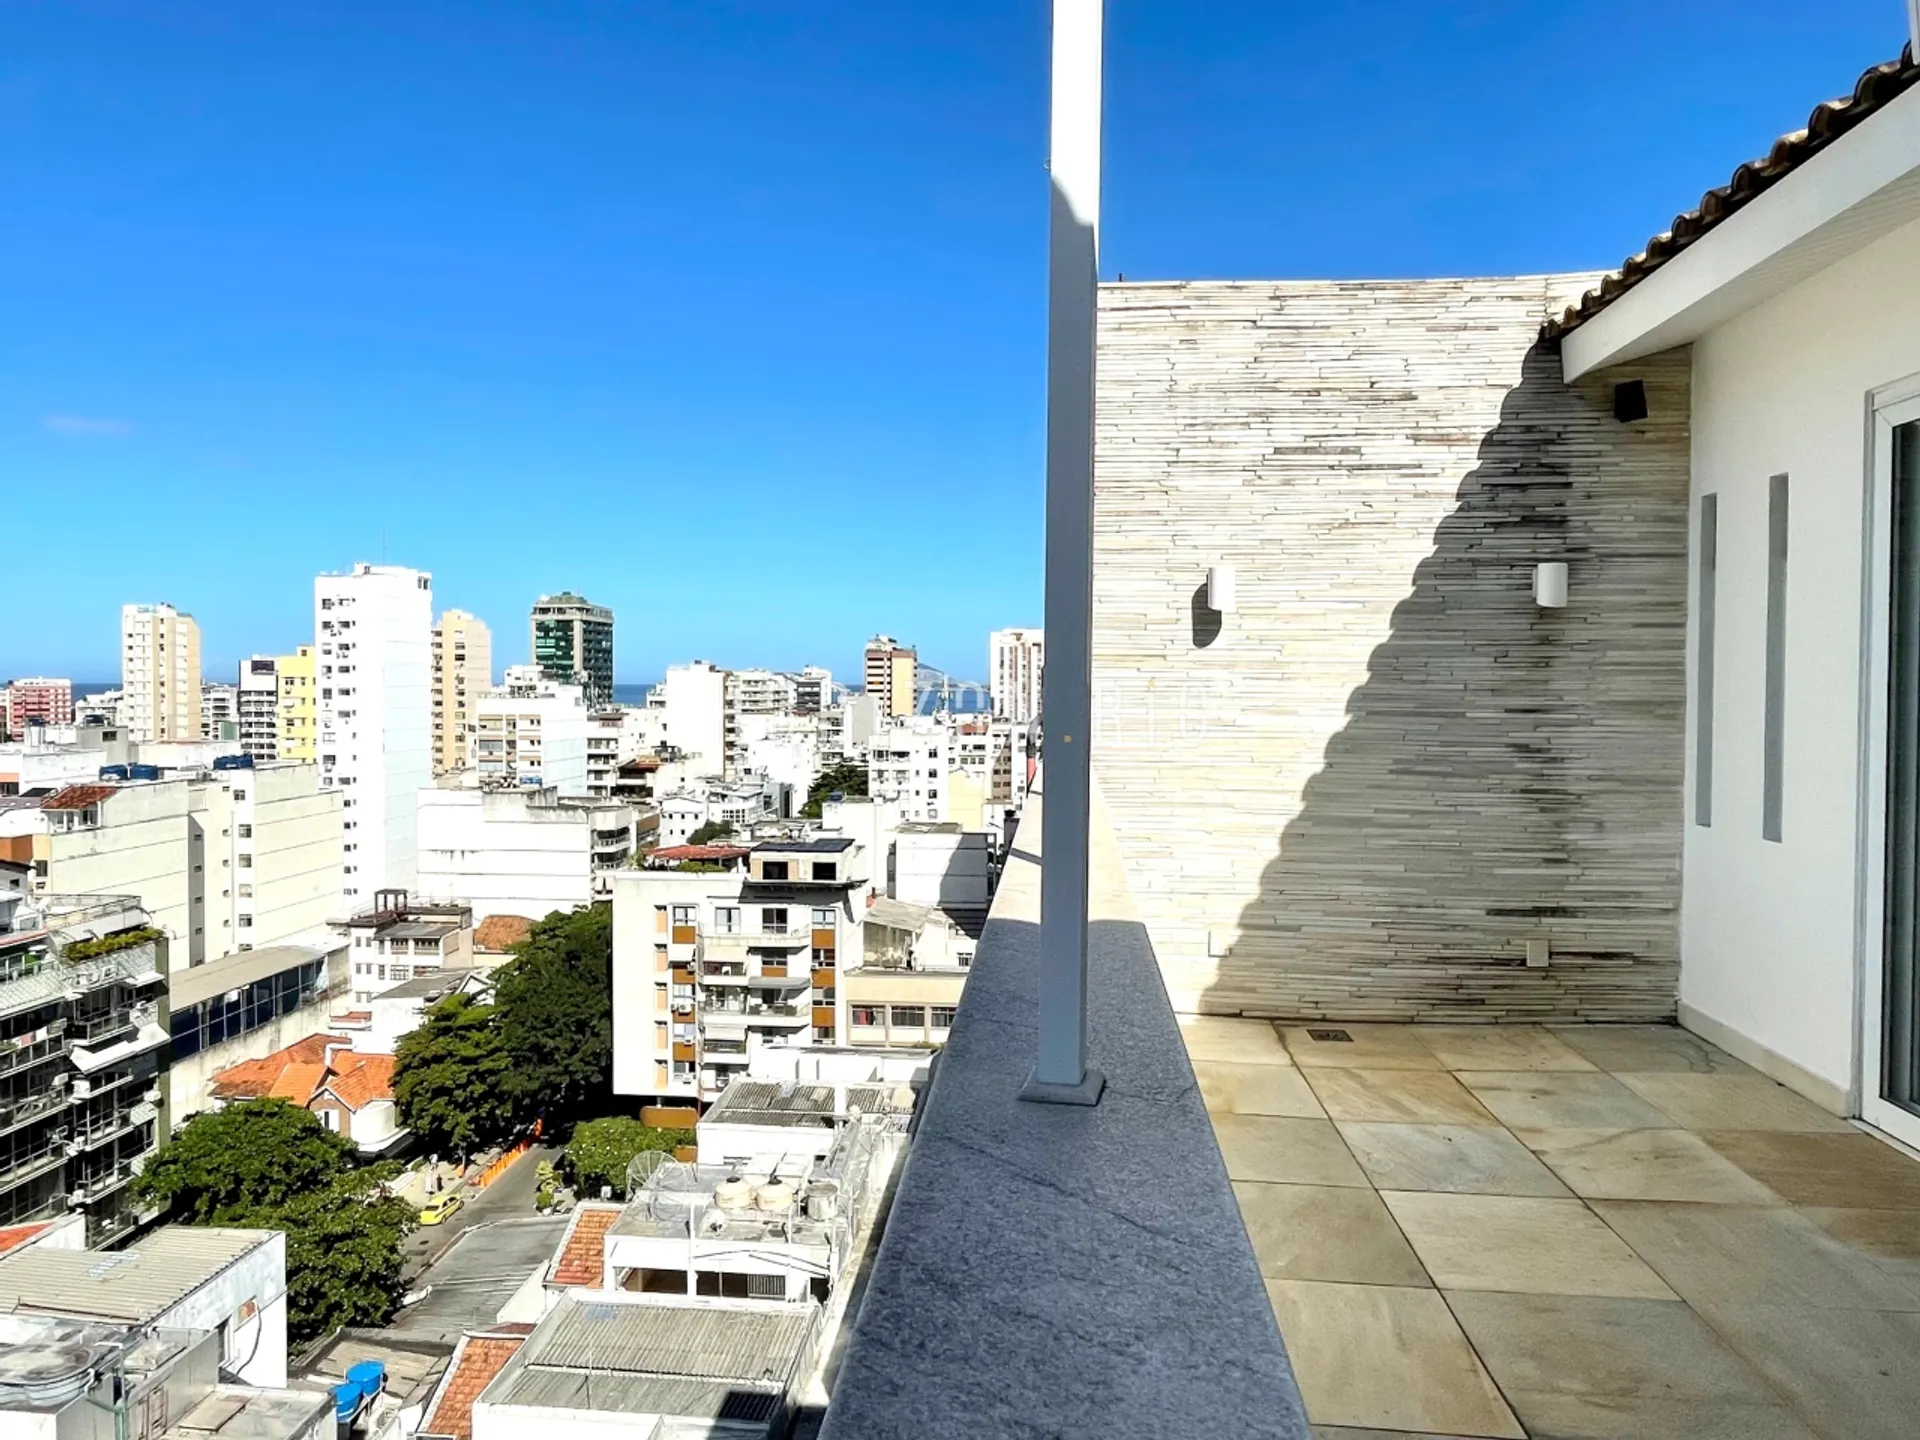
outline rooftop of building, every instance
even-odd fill
[[[35,1245],[0,1257],[0,1311],[51,1314],[137,1325],[151,1323],[234,1263],[272,1241],[274,1231],[174,1225],[155,1230],[125,1250],[111,1252],[60,1250]]]
[[[482,920],[474,929],[474,947],[477,952],[496,954],[508,953],[514,945],[524,942],[530,936],[533,922],[525,917],[514,915],[491,915]]]
[[[312,1433],[317,1422],[334,1408],[332,1396],[324,1391],[228,1385],[217,1385],[171,1423],[155,1440],[203,1440],[216,1435],[222,1440],[287,1440]]]
[[[698,844],[660,847],[646,853],[644,859],[649,866],[689,863],[727,862],[741,859],[747,855],[750,847],[718,844]]]
[[[917,934],[936,921],[942,922],[970,938],[978,938],[984,928],[987,913],[980,907],[958,907],[921,905],[886,897],[877,897],[867,906],[863,918],[866,923]]]
[[[214,1098],[222,1100],[280,1098],[304,1107],[324,1091],[329,1091],[342,1103],[356,1111],[375,1100],[392,1098],[393,1055],[355,1053],[347,1036],[324,1033],[309,1036],[266,1057],[242,1061],[216,1073],[211,1084]]]
[[[463,1335],[419,1433],[425,1435],[450,1437],[454,1440],[472,1440],[472,1404],[523,1345],[533,1326],[521,1324],[509,1324]]]
[[[567,1296],[538,1326],[479,1397],[479,1404],[622,1412],[771,1424],[785,1409],[786,1395],[818,1322],[819,1306],[742,1302],[666,1303]]]
[[[46,811],[62,812],[83,810],[98,805],[115,794],[117,787],[103,784],[71,784],[40,801],[40,808]]]
[[[400,999],[404,1000],[434,998],[460,990],[470,991],[476,987],[472,982],[484,982],[491,972],[486,967],[454,966],[418,974],[378,993],[374,999],[385,1001]]]
[[[330,952],[314,945],[282,944],[241,951],[211,962],[175,971],[170,981],[169,1002],[173,1010],[218,999],[231,990],[325,959]]]
[[[707,1126],[726,1123],[760,1126],[828,1128],[851,1117],[904,1114],[913,1110],[915,1094],[910,1086],[817,1083],[802,1081],[766,1081],[743,1078],[730,1083],[700,1122]]]
[[[755,853],[781,852],[786,853],[840,853],[853,847],[856,843],[852,838],[843,836],[818,835],[804,838],[762,841],[752,847]]]
[[[600,1288],[603,1277],[603,1238],[618,1220],[622,1209],[620,1205],[589,1201],[581,1204],[571,1218],[549,1271],[548,1282],[556,1286]]]
[[[423,900],[412,897],[402,890],[377,893],[375,905],[351,917],[347,923],[352,928],[374,928],[382,938],[394,937],[394,927],[421,925],[437,927],[426,931],[405,930],[397,938],[437,938],[472,923],[472,906],[460,902]]]

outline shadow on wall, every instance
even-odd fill
[[[1300,1018],[1491,1021],[1671,1019],[1676,998],[1685,647],[1688,355],[1680,351],[1565,385],[1555,351],[1535,345],[1422,562],[1333,739],[1237,927],[1202,1009]],[[1548,558],[1570,561],[1571,593],[1567,609],[1539,609],[1532,598],[1533,565]],[[1613,383],[1644,379],[1653,413],[1638,425],[1612,419]],[[1548,968],[1528,968],[1528,940],[1548,942]]]

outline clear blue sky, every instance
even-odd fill
[[[865,636],[884,628],[956,674],[981,674],[988,628],[1040,619],[1046,5],[1040,0],[244,0],[15,0],[0,45],[0,471],[8,602],[0,611],[0,673],[116,674],[118,606],[167,599],[200,617],[210,676],[311,637],[311,575],[380,556],[433,570],[438,603],[475,610],[495,627],[497,665],[525,659],[527,605],[539,591],[573,588],[617,609],[620,678],[652,678],[672,659],[852,668]],[[1905,38],[1901,0],[1695,2],[1110,0],[1104,270],[1133,278],[1506,274],[1611,265]]]

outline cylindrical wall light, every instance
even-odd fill
[[[1236,569],[1229,565],[1216,565],[1209,569],[1207,577],[1207,602],[1210,609],[1219,614],[1235,614],[1237,603]]]
[[[1534,573],[1534,597],[1538,606],[1542,608],[1563,608],[1567,605],[1569,582],[1567,561],[1548,561],[1537,563]]]

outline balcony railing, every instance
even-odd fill
[[[63,1017],[56,1019],[43,1028],[44,1032],[40,1039],[23,1044],[0,1041],[0,1079],[63,1054],[66,1047],[67,1020]]]
[[[1097,806],[1090,837],[1093,906],[1087,958],[1091,1057],[1108,1079],[1095,1106],[1040,1104],[1019,1098],[1037,1056],[1039,981],[1039,806],[1031,797],[948,1043],[917,1113],[916,1131],[831,1397],[821,1440],[904,1432],[935,1440],[994,1433],[1254,1436],[1303,1440],[1310,1432],[1268,1298],[1146,931],[1134,916],[1111,837]]]
[[[8,1188],[64,1164],[67,1152],[64,1139],[55,1139],[50,1136],[29,1150],[9,1154],[0,1151],[0,1189]]]
[[[42,1091],[8,1102],[0,1103],[0,1134],[6,1134],[45,1116],[66,1109],[70,1103],[70,1097],[64,1089],[50,1087]]]
[[[0,984],[0,1017],[64,999],[73,999],[115,982],[143,984],[161,980],[155,947],[151,942],[72,963],[49,956],[37,969]]]

